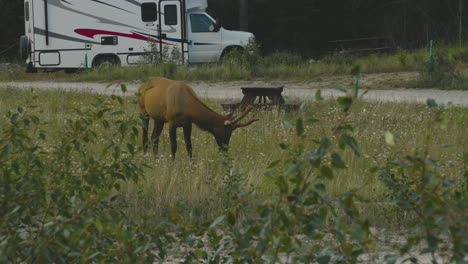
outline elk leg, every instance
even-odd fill
[[[149,121],[150,119],[148,115],[141,115],[142,125],[142,142],[144,153],[148,152],[147,151],[148,143],[148,135]]]
[[[183,126],[184,138],[187,151],[187,152],[189,156],[191,160],[192,158],[192,144],[191,140],[192,124],[190,123]]]
[[[153,146],[153,152],[155,156],[156,156],[158,152],[159,138],[163,129],[164,125],[164,122],[154,120],[154,127],[151,138]]]
[[[171,148],[173,161],[175,158],[175,154],[177,150],[176,130],[177,127],[175,126],[176,125],[170,124],[169,129],[169,133],[171,144]]]

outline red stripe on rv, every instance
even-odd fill
[[[156,39],[147,37],[133,32],[132,34],[123,33],[104,30],[92,29],[75,29],[74,31],[78,34],[91,38],[94,38],[95,35],[109,35],[118,36],[136,39],[144,41],[149,41],[158,43],[162,42]],[[164,42],[161,43],[169,45],[175,45],[170,43]]]

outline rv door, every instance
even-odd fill
[[[182,9],[183,5],[181,0],[161,0],[159,3],[159,9],[160,15],[159,26],[160,48],[162,59],[172,61],[178,63],[185,63],[185,49],[183,18],[184,20]]]

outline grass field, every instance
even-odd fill
[[[122,97],[59,91],[29,91],[0,87],[0,207],[6,214],[0,220],[0,262],[53,262],[192,263],[307,263],[315,261],[322,263],[358,263],[362,261],[391,263],[412,256],[416,259],[423,255],[435,263],[441,258],[443,262],[464,262],[467,250],[467,175],[468,158],[466,130],[468,119],[468,109],[455,107],[441,108],[430,100],[424,105],[393,103],[369,103],[343,96],[334,101],[317,100],[308,102],[296,113],[256,112],[258,122],[234,132],[228,154],[220,153],[211,135],[195,128],[192,135],[194,160],[189,160],[179,130],[177,158],[171,160],[167,128],[163,131],[158,158],[141,151],[141,129],[134,96]],[[207,101],[211,108],[221,112],[220,101]]]
[[[300,117],[305,120],[314,117],[321,121],[305,128],[305,143],[307,148],[316,148],[316,143],[312,140],[324,137],[334,138],[333,129],[343,117],[336,103],[331,101],[321,102],[308,102],[302,110],[296,113],[261,112],[256,114],[260,120],[249,127],[236,131],[232,137],[229,154],[221,155],[212,136],[194,127],[193,136],[194,159],[191,163],[186,153],[181,132],[179,130],[178,141],[179,147],[176,160],[171,160],[167,128],[164,130],[160,144],[160,156],[157,160],[153,155],[137,152],[143,164],[147,164],[144,180],[138,183],[127,183],[120,191],[121,196],[129,206],[130,215],[138,216],[142,212],[165,217],[169,214],[176,213],[190,219],[208,219],[221,213],[232,202],[227,193],[241,190],[252,195],[253,199],[262,199],[275,193],[272,183],[264,176],[269,164],[277,159],[286,158],[288,153],[279,147],[279,143],[295,144],[298,140],[294,128],[295,120]],[[376,173],[371,172],[371,167],[384,164],[387,160],[400,158],[407,153],[422,152],[427,145],[431,159],[437,160],[443,176],[449,178],[463,175],[463,156],[468,147],[468,138],[465,133],[468,122],[468,110],[464,108],[449,108],[444,110],[442,116],[443,122],[432,128],[433,112],[423,105],[388,103],[368,103],[358,100],[351,109],[348,118],[354,126],[354,134],[363,155],[359,158],[354,156],[350,150],[343,151],[343,157],[348,165],[346,169],[339,170],[333,179],[327,183],[329,192],[335,194],[356,190],[359,194],[376,202],[387,203],[386,189]],[[42,128],[47,134],[47,143],[52,144],[61,137],[64,119],[76,116],[74,109],[87,109],[95,102],[96,95],[55,91],[33,91],[37,98],[30,102],[31,92],[7,88],[0,88],[0,127],[6,122],[5,115],[9,110],[30,104],[38,106],[34,110],[43,122]],[[138,120],[138,116],[133,97],[126,97],[124,107],[125,116]],[[370,217],[385,219],[394,219],[398,216],[386,215],[385,208],[379,207],[385,214],[374,214],[374,209],[367,211]],[[395,137],[395,147],[385,143],[385,134],[389,130]],[[221,113],[220,102],[211,101],[207,104],[217,111]],[[105,146],[97,144],[90,151],[101,151]],[[103,127],[96,127],[100,134],[107,134]],[[391,208],[387,208],[387,213],[391,214]]]

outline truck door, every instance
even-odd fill
[[[185,33],[183,5],[180,0],[161,0],[159,3],[160,21],[159,25],[160,47],[161,55],[164,60],[170,60],[177,63],[185,63],[186,57],[186,50],[187,52],[185,37],[184,38]]]
[[[189,21],[188,29],[189,35],[188,39],[189,43],[189,63],[197,63],[208,62],[217,60],[221,51],[222,35],[220,31],[216,29],[215,21],[205,13],[192,13],[188,15]]]

